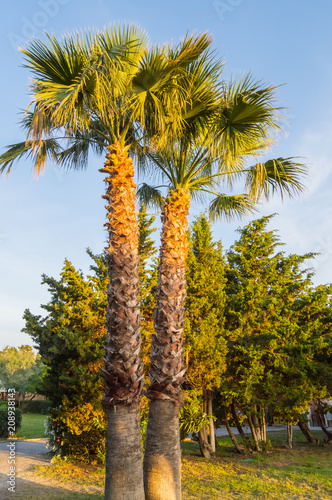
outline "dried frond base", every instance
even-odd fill
[[[106,225],[109,236],[106,252],[110,284],[107,295],[108,299],[108,307],[106,313],[106,324],[108,335],[108,339],[105,346],[106,352],[104,369],[100,370],[106,384],[106,388],[103,400],[103,406],[122,404],[130,404],[134,401],[138,401],[142,390],[143,382],[143,363],[140,357],[140,346],[141,342],[139,312],[139,283],[138,270],[139,266],[137,212],[135,206],[135,184],[133,180],[134,170],[132,162],[126,151],[121,145],[117,144],[110,146],[104,168],[100,170],[107,174],[105,181],[107,185],[106,194],[102,197],[108,201],[106,208],[108,221]]]
[[[187,233],[190,198],[189,193],[185,190],[170,191],[162,215],[163,223],[161,245],[157,300],[155,312],[155,334],[152,340],[152,347],[150,377],[151,385],[147,391],[147,396],[152,399],[169,399],[181,404],[182,400],[181,384],[184,380],[183,345],[184,311],[184,306],[186,295],[186,284],[185,273],[188,248]]]

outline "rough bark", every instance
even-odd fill
[[[207,426],[204,426],[203,428],[199,430],[198,435],[200,451],[202,456],[207,459],[210,459],[212,455],[212,451],[211,446],[208,439],[208,430]]]
[[[310,443],[315,444],[319,443],[319,441],[311,432],[309,428],[307,423],[304,423],[299,421],[298,424],[299,427],[306,438]]]
[[[231,411],[233,419],[238,431],[245,446],[249,451],[252,451],[252,447],[251,442],[248,436],[245,434],[237,416],[236,409],[234,401],[232,401],[231,407]]]
[[[256,432],[256,428],[253,421],[252,416],[250,413],[248,416],[248,420],[251,431],[252,436],[253,438],[256,451],[260,452],[261,450],[261,449],[257,433]]]
[[[126,150],[119,143],[108,148],[105,165],[101,172],[106,173],[106,194],[102,197],[107,200],[106,208],[108,221],[105,225],[108,232],[108,245],[106,249],[106,257],[109,275],[108,302],[106,313],[107,340],[105,347],[104,369],[99,369],[106,383],[102,403],[108,414],[108,437],[106,466],[107,470],[105,492],[105,500],[126,500],[130,498],[140,500],[144,498],[141,441],[138,404],[143,384],[143,365],[140,355],[139,288],[138,270],[139,266],[137,213],[135,206],[135,185],[133,179],[134,171],[132,162]],[[133,450],[127,443],[135,443]],[[118,415],[123,415],[123,423]],[[118,431],[121,437],[115,437]]]
[[[150,402],[148,425],[146,435],[144,465],[144,484],[146,495],[146,500],[177,500],[181,498],[181,458],[179,424],[179,406],[174,402],[169,400],[153,399]]]
[[[292,423],[287,423],[287,447],[290,449],[294,448],[293,447],[293,428]]]
[[[146,438],[146,445],[144,463],[144,469],[146,493],[146,500],[158,498],[151,485],[156,484],[158,473],[158,480],[160,484],[169,484],[169,479],[165,475],[168,469],[162,466],[158,471],[154,468],[153,479],[149,478],[152,469],[150,465],[152,459],[150,455],[156,448],[161,456],[167,456],[169,443],[164,438],[166,428],[170,427],[170,422],[166,422],[164,427],[156,424],[153,420],[164,422],[164,414],[170,403],[175,405],[177,417],[172,420],[172,431],[175,436],[179,436],[178,409],[182,402],[182,396],[181,385],[184,379],[183,346],[184,308],[186,289],[185,270],[188,244],[187,239],[187,232],[189,204],[189,195],[187,190],[175,190],[169,192],[162,214],[162,230],[156,306],[154,315],[155,333],[152,339],[152,346],[150,375],[150,386],[146,393],[151,401],[160,400],[157,404],[153,402],[153,410],[149,415],[149,423]],[[177,463],[172,469],[174,488],[178,488],[172,492],[164,493],[163,500],[174,499],[180,500],[180,489],[176,486],[180,484],[180,467]],[[176,455],[180,457],[180,438],[176,440],[178,448]],[[152,433],[149,429],[156,429]]]
[[[106,463],[105,500],[145,500],[143,485],[142,460],[140,425],[138,402],[131,405],[110,406],[107,412],[107,430]]]
[[[227,417],[227,411],[225,407],[223,407],[223,414],[226,427],[226,428],[231,439],[238,453],[243,453],[243,448],[241,447],[237,441],[236,437],[232,431]]]
[[[264,442],[266,442],[266,432],[265,417],[264,410],[261,408],[257,408],[257,405],[254,405],[254,412],[252,412],[251,416],[253,424],[255,428],[257,439],[259,443]]]

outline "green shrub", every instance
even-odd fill
[[[20,429],[22,421],[22,411],[18,408],[14,406],[8,406],[7,401],[0,404],[0,437],[9,438],[9,427],[15,427],[15,434]],[[11,419],[14,416],[10,413],[15,411],[15,420],[13,423]],[[12,409],[15,408],[15,410]]]
[[[21,406],[23,413],[40,414],[46,415],[50,413],[49,412],[51,406],[51,402],[47,400],[25,400],[27,401],[22,401]]]
[[[79,407],[70,406],[69,401],[65,399],[65,405],[57,408],[52,409],[46,425],[46,433],[49,439],[49,444],[53,451],[58,455],[68,457],[86,462],[103,462],[105,452],[106,430],[106,416],[104,411],[101,407],[97,408],[93,407],[89,402]]]

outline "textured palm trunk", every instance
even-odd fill
[[[139,288],[138,270],[139,266],[137,214],[135,206],[135,185],[133,181],[134,169],[127,152],[120,144],[110,146],[102,172],[107,174],[105,180],[107,186],[106,193],[103,197],[108,203],[106,208],[108,221],[106,225],[109,236],[106,257],[109,272],[108,307],[106,311],[106,324],[108,336],[105,348],[104,368],[101,373],[105,381],[105,390],[102,403],[107,412],[108,429],[107,434],[105,500],[144,500],[141,440],[138,405],[143,383],[143,365],[140,355]]]
[[[187,190],[175,190],[169,192],[162,214],[162,230],[157,298],[154,321],[155,325],[155,334],[152,340],[152,347],[150,375],[150,386],[147,391],[147,395],[150,399],[150,407],[146,438],[144,462],[144,480],[146,500],[181,500],[181,459],[179,421],[179,411],[182,401],[182,394],[181,387],[185,370],[183,360],[183,346],[184,306],[186,294],[186,285],[185,272],[188,247],[187,234],[189,203],[190,198]]]

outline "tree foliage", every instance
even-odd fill
[[[27,393],[35,394],[41,391],[41,384],[45,371],[45,367],[41,361],[40,356],[35,352],[31,346],[27,345],[23,345],[17,348],[6,346],[0,353],[0,385],[7,390],[12,388],[24,398]]]
[[[103,387],[98,368],[101,363],[103,355],[103,343],[105,339],[104,314],[106,299],[107,274],[104,260],[101,255],[94,255],[89,251],[90,256],[94,262],[90,269],[94,274],[85,278],[66,258],[59,280],[43,275],[42,283],[47,285],[51,297],[49,302],[41,307],[46,311],[46,317],[36,316],[26,309],[24,316],[26,323],[24,331],[32,337],[47,368],[43,383],[43,393],[52,403],[50,415],[52,420],[51,426],[56,425],[56,436],[54,445],[58,446],[63,454],[95,454],[102,449],[105,436],[105,418],[100,404]],[[96,418],[104,424],[97,437],[92,438],[96,433],[94,418],[86,420],[86,416],[93,410],[96,414]]]

